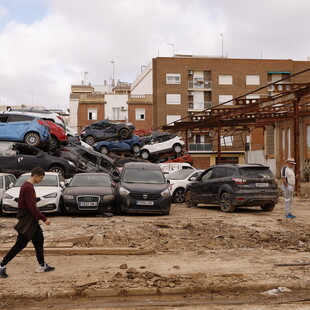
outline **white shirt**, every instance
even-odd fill
[[[286,177],[287,181],[287,183],[293,186],[295,186],[295,174],[293,170],[287,166],[286,167],[285,172],[285,176],[282,177]]]

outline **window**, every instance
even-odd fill
[[[138,120],[145,120],[145,109],[143,108],[136,108],[135,111],[135,119]]]
[[[221,146],[233,146],[233,136],[221,136]]]
[[[258,75],[246,75],[246,85],[259,85],[260,83],[260,76]]]
[[[222,85],[232,85],[233,83],[233,79],[232,75],[219,75],[219,84]]]
[[[181,75],[179,74],[171,74],[167,73],[166,76],[166,84],[180,84],[181,82]]]
[[[88,120],[97,120],[97,108],[91,108],[87,109],[88,116]]]
[[[291,147],[290,132],[290,128],[287,128],[287,142],[288,158],[292,157],[291,156]]]
[[[18,122],[31,121],[35,118],[30,116],[24,115],[10,115],[9,120],[9,122]]]
[[[177,105],[181,104],[181,94],[166,94],[166,104]]]
[[[167,115],[166,118],[166,123],[168,124],[176,121],[181,119],[181,115]],[[171,125],[173,125],[172,123]]]
[[[113,118],[113,120],[120,120],[121,118],[120,113],[121,115],[121,108],[117,107],[119,108],[112,108]]]
[[[227,102],[223,105],[233,105],[233,100],[232,102],[233,96],[234,95],[219,95],[219,104],[221,104],[225,102]]]
[[[194,92],[194,103],[193,108],[196,109],[204,109],[204,92],[196,91],[198,92]]]

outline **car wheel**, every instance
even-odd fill
[[[127,139],[129,137],[130,133],[128,129],[124,128],[120,130],[119,135],[122,139]]]
[[[64,178],[64,172],[63,168],[62,168],[58,166],[53,166],[47,171],[51,172],[55,172],[63,176]]]
[[[24,139],[26,144],[36,147],[39,146],[40,142],[40,138],[39,134],[38,134],[34,132],[30,132],[25,135],[25,139]]]
[[[94,144],[95,142],[95,138],[92,136],[88,136],[85,138],[85,142],[90,145]]]
[[[183,203],[185,199],[185,190],[182,188],[178,188],[174,191],[173,198],[173,202],[179,203]]]
[[[141,147],[137,144],[132,147],[132,151],[136,154],[139,154],[141,149]]]
[[[100,152],[105,155],[108,154],[109,151],[107,147],[106,146],[102,146],[100,149]]]
[[[150,155],[148,151],[144,150],[141,152],[141,157],[144,159],[148,159]]]
[[[274,210],[275,206],[275,204],[266,204],[262,206],[261,205],[261,209],[264,211],[270,211]]]
[[[186,192],[185,197],[185,201],[188,208],[196,207],[198,204],[194,202],[193,197],[193,192],[189,190],[189,191]]]
[[[64,213],[64,203],[62,197],[59,202],[59,207],[58,208],[57,215],[63,215]]]
[[[227,192],[223,192],[220,198],[220,206],[222,211],[225,212],[230,213],[235,211],[236,209],[236,207],[232,205],[231,198],[230,194]]]
[[[182,148],[180,144],[175,144],[173,147],[174,152],[178,154],[181,153],[182,149]]]
[[[48,150],[53,152],[54,151],[57,149],[59,144],[57,139],[55,137],[51,137],[50,142],[48,148]]]

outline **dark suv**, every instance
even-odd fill
[[[110,138],[115,138],[128,139],[132,134],[135,128],[133,124],[129,123],[121,123],[111,122],[107,120],[103,120],[90,124],[83,128],[80,134],[82,140],[90,145],[91,145],[98,141],[106,140]]]
[[[272,211],[278,200],[278,188],[274,176],[268,166],[256,164],[226,164],[224,165],[215,165],[204,171],[194,182],[187,185],[185,196],[185,200],[188,207],[195,207],[200,203],[220,206],[222,211],[227,212],[234,212],[238,206],[260,206],[265,211]]]
[[[167,216],[170,212],[171,204],[171,198],[167,182],[161,169],[158,164],[133,162],[131,163],[126,163],[123,168],[120,178],[120,180],[117,191],[117,199],[116,208],[118,213],[126,212],[131,213],[159,213]]]

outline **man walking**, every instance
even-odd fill
[[[6,272],[6,266],[21,250],[25,248],[30,240],[31,240],[34,246],[39,266],[36,270],[36,272],[45,272],[52,271],[56,268],[46,265],[44,258],[44,238],[42,230],[39,224],[39,220],[42,220],[46,225],[50,225],[51,221],[44,216],[36,206],[36,194],[34,188],[34,184],[38,184],[42,181],[45,174],[44,170],[38,166],[31,171],[31,177],[21,186],[19,196],[17,218],[19,220],[15,227],[14,227],[18,233],[17,239],[15,244],[5,256],[0,264],[0,277],[7,279],[8,275]]]
[[[293,158],[288,158],[286,161],[286,166],[282,167],[281,172],[282,184],[282,188],[285,200],[285,217],[291,219],[295,218],[297,216],[294,216],[291,212],[292,203],[294,191],[295,183],[295,174],[293,168],[293,167],[296,163]]]

